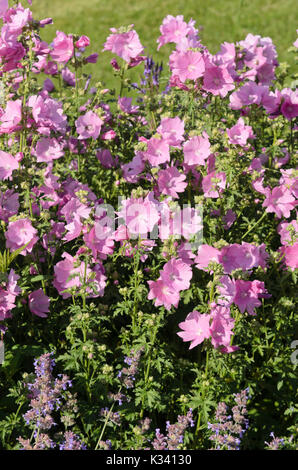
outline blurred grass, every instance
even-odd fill
[[[112,68],[109,63],[112,57],[109,52],[101,53],[105,40],[109,33],[109,28],[133,24],[140,37],[141,43],[146,46],[145,53],[153,56],[155,61],[167,64],[169,54],[174,45],[165,45],[158,53],[156,41],[160,33],[159,27],[164,17],[168,14],[174,15],[183,14],[185,20],[194,19],[197,27],[203,26],[200,36],[202,41],[213,54],[219,50],[221,41],[234,42],[245,38],[248,33],[258,34],[264,37],[271,37],[277,49],[279,62],[287,61],[293,66],[293,57],[287,50],[297,38],[296,29],[298,25],[297,0],[177,0],[152,0],[148,2],[144,0],[88,0],[88,2],[80,0],[33,0],[32,10],[36,19],[52,17],[55,24],[46,27],[42,32],[42,38],[49,42],[54,38],[57,29],[69,33],[85,34],[92,40],[87,52],[99,52],[99,59],[96,65],[88,66],[88,70],[96,79],[105,82],[111,89],[115,84]]]

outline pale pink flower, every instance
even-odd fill
[[[74,51],[73,40],[72,35],[67,35],[63,32],[59,31],[57,31],[53,43],[53,49],[51,52],[51,56],[54,61],[61,63],[65,63],[69,61],[69,60],[73,55]]]
[[[147,233],[152,231],[154,227],[159,221],[159,215],[156,204],[149,200],[148,196],[145,199],[141,198],[136,199],[132,198],[122,201],[122,208],[118,214],[120,218],[123,218],[126,225],[131,235],[144,237]]]
[[[40,288],[40,289],[36,290],[29,294],[28,298],[29,304],[29,308],[32,313],[40,317],[45,318],[47,317],[47,313],[49,312],[49,308],[50,300],[48,296],[44,294],[43,290]]]
[[[13,101],[7,101],[5,112],[0,116],[1,125],[0,126],[0,135],[5,133],[9,133],[13,132],[17,129],[20,122],[22,118],[22,103],[20,99]]]
[[[245,146],[247,142],[248,139],[252,139],[255,138],[253,131],[251,126],[245,125],[244,119],[240,117],[237,122],[232,128],[226,130],[229,138],[229,142],[232,144],[236,145]]]
[[[12,251],[14,251],[20,248],[28,243],[28,244],[21,253],[24,257],[27,253],[31,253],[34,245],[35,245],[38,239],[37,235],[37,231],[32,225],[30,219],[19,219],[15,221],[9,222],[7,230],[5,233],[6,243],[6,247]]]
[[[212,322],[210,327],[211,337],[212,337],[211,342],[215,349],[219,349],[223,352],[232,352],[238,349],[238,347],[230,347],[231,337],[232,339],[233,332],[232,330],[235,324],[235,320],[230,316],[230,311],[229,307],[216,305],[211,307],[211,312]]]
[[[34,95],[29,98],[28,102],[28,106],[32,107],[32,111],[33,117],[38,127],[38,132],[50,136],[51,130],[65,134],[66,130],[67,122],[67,117],[63,113],[63,108],[61,103],[51,98],[43,91],[43,95]]]
[[[189,166],[205,165],[205,162],[210,154],[211,153],[210,149],[210,145],[209,138],[205,131],[202,136],[197,136],[193,137],[184,143],[183,147],[184,157],[184,162]]]
[[[0,0],[0,17],[3,17],[5,13],[9,6],[8,4],[8,0]]]
[[[142,53],[144,49],[140,42],[138,34],[135,30],[131,30],[127,32],[122,33],[118,33],[115,28],[110,28],[113,34],[109,35],[104,45],[103,51],[110,51],[114,53],[120,57],[128,63],[133,59],[134,59]]]
[[[202,77],[205,71],[205,64],[203,56],[200,52],[196,52],[191,50],[185,52],[181,52],[175,51],[171,54],[170,59],[170,68],[173,75],[178,77],[183,84],[186,80],[196,80],[200,77]]]
[[[155,306],[157,307],[163,305],[169,311],[173,305],[177,309],[180,297],[178,292],[170,288],[161,278],[156,281],[147,281],[149,285],[150,289],[148,296],[149,300],[155,299]]]
[[[178,198],[179,196],[177,193],[185,192],[184,191],[187,186],[187,181],[185,183],[186,175],[179,172],[177,168],[173,167],[169,167],[164,170],[160,170],[158,176],[158,185],[159,191],[163,194],[168,195],[174,198]]]
[[[180,43],[181,39],[186,37],[189,31],[188,24],[184,20],[183,16],[181,15],[174,17],[171,15],[167,15],[164,19],[162,24],[160,27],[161,36],[157,39],[158,45],[158,51],[160,47],[168,43],[172,42],[177,44]]]
[[[298,224],[296,220],[292,220],[291,222],[281,222],[278,227],[277,231],[280,236],[282,246],[283,245],[290,245],[298,239]]]
[[[152,166],[157,166],[163,163],[170,161],[169,144],[165,140],[152,137],[147,143],[147,150],[143,152],[143,158],[149,161]]]
[[[36,146],[35,153],[37,158],[37,162],[49,162],[59,158],[63,156],[64,154],[62,147],[57,140],[58,139],[45,137],[38,141]]]
[[[284,186],[280,186],[272,189],[272,191],[268,191],[266,198],[261,207],[266,207],[266,212],[271,212],[275,213],[278,218],[284,217],[289,218],[291,210],[295,207],[296,203],[295,198],[291,193],[288,188]]]
[[[223,171],[218,173],[214,171],[210,173],[203,177],[202,183],[202,187],[204,194],[205,197],[216,198],[218,198],[223,191],[224,191],[226,184],[226,175]]]
[[[162,136],[162,139],[168,143],[168,145],[179,148],[181,143],[184,139],[183,135],[184,133],[184,122],[178,117],[173,118],[162,118],[160,124],[156,131]]]
[[[210,262],[214,262],[219,263],[220,250],[217,249],[211,246],[206,244],[203,244],[199,246],[196,258],[195,259],[196,267],[199,269],[206,271]]]
[[[17,159],[15,158],[10,154],[1,150],[0,151],[0,180],[4,180],[10,178],[12,174],[13,171],[18,169],[19,165]]]
[[[190,285],[190,281],[192,277],[192,271],[189,265],[185,264],[182,260],[173,258],[166,263],[160,273],[160,277],[165,284],[170,287],[171,290],[178,291],[184,290],[188,289]]]
[[[91,137],[96,140],[98,138],[103,122],[94,112],[89,111],[84,115],[79,117],[75,122],[77,131],[79,135],[78,139],[86,139]]]
[[[210,327],[210,315],[202,314],[197,311],[194,311],[188,314],[184,322],[179,323],[179,327],[184,330],[177,333],[183,340],[184,342],[191,341],[189,348],[189,350],[200,344],[205,340],[203,339],[207,339],[211,336]]]

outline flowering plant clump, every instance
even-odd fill
[[[213,55],[202,42],[194,20],[168,14],[161,24],[156,53],[165,46],[172,48],[166,65],[148,54],[134,25],[112,28],[100,50],[95,52],[88,36],[55,31],[50,44],[43,39],[43,29],[54,22],[51,18],[35,20],[29,6],[0,0],[0,93],[0,346],[5,345],[4,361],[0,366],[0,449],[73,450],[293,449],[297,448],[297,327],[295,303],[298,262],[298,231],[297,208],[298,189],[297,154],[298,109],[297,76],[290,73],[287,64],[279,64],[276,49],[270,38],[249,34],[239,42],[218,44],[218,52]],[[112,69],[119,82],[115,89],[94,80],[85,67],[101,68],[98,51],[110,57]],[[228,406],[234,398],[236,403],[229,413]],[[297,54],[297,40],[290,49]]]

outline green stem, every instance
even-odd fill
[[[263,220],[267,213],[266,212],[265,210],[262,215],[254,225],[243,235],[242,240],[243,241],[246,236],[257,226],[259,225],[262,220]]]

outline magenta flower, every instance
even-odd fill
[[[138,34],[135,30],[131,30],[127,32],[122,33],[118,33],[114,27],[109,30],[114,34],[109,35],[104,45],[103,51],[110,51],[114,53],[120,57],[129,64],[132,58],[133,60],[142,53],[144,49],[140,42]]]
[[[272,191],[268,190],[266,198],[261,206],[266,208],[266,212],[271,212],[275,213],[278,218],[284,217],[289,218],[291,210],[295,207],[296,203],[295,198],[291,193],[289,189],[285,186],[281,186],[275,187]]]
[[[165,284],[169,286],[171,290],[175,291],[179,291],[188,289],[190,285],[190,281],[192,277],[192,271],[189,265],[185,264],[182,260],[173,258],[166,263],[160,273],[160,277]]]
[[[35,153],[37,158],[37,162],[49,162],[59,158],[63,156],[64,154],[63,150],[57,139],[53,138],[44,137],[38,141],[36,146]]]
[[[28,298],[29,304],[29,308],[32,313],[40,317],[45,318],[47,317],[47,313],[49,312],[49,305],[50,301],[49,297],[45,295],[42,289],[41,288],[37,290],[36,290],[29,294]]]
[[[90,41],[89,37],[83,35],[76,41],[75,46],[77,48],[84,48],[89,46],[90,45]]]
[[[74,52],[73,39],[71,35],[67,35],[63,32],[57,31],[53,43],[53,49],[51,52],[51,56],[53,60],[60,63],[64,63],[68,62],[71,57],[72,57]]]
[[[239,118],[237,122],[232,128],[226,130],[229,138],[229,142],[232,144],[236,145],[245,146],[246,144],[248,139],[252,139],[256,137],[254,136],[252,128],[253,127],[245,125],[243,118]]]
[[[210,154],[210,144],[208,135],[204,132],[202,136],[197,136],[193,137],[184,143],[183,147],[184,157],[184,162],[189,166],[205,165],[205,161],[206,161]]]
[[[1,150],[0,151],[0,180],[4,180],[10,178],[12,174],[13,171],[18,169],[19,165],[17,160],[10,154]]]
[[[178,77],[183,84],[186,80],[196,80],[200,77],[202,77],[205,71],[205,64],[203,56],[200,52],[196,52],[191,50],[185,52],[181,52],[175,51],[171,54],[170,59],[170,67],[173,75]]]
[[[32,225],[30,219],[19,219],[15,221],[9,222],[7,230],[5,233],[6,243],[6,247],[12,251],[14,251],[20,248],[28,243],[28,244],[21,253],[25,257],[26,253],[31,253],[34,245],[35,245],[38,239],[37,235],[37,231]]]
[[[187,182],[185,182],[186,176],[185,174],[180,173],[176,167],[169,167],[165,170],[160,170],[158,176],[158,187],[161,193],[170,196],[174,198],[178,198],[179,196],[177,193],[185,192],[184,191],[187,186]]]
[[[147,281],[149,285],[150,289],[149,293],[147,298],[150,300],[155,298],[155,306],[157,307],[163,305],[169,311],[173,305],[177,309],[180,297],[178,292],[170,288],[161,278],[156,281]]]
[[[96,140],[98,138],[103,122],[94,112],[89,111],[84,115],[79,117],[75,122],[77,131],[79,135],[78,139],[86,139],[91,137]]]
[[[207,339],[211,336],[210,325],[210,315],[201,314],[196,311],[194,311],[188,314],[184,322],[179,323],[179,327],[184,330],[177,333],[183,340],[184,342],[191,341],[189,349],[191,349],[200,344],[205,340],[203,339]]]

